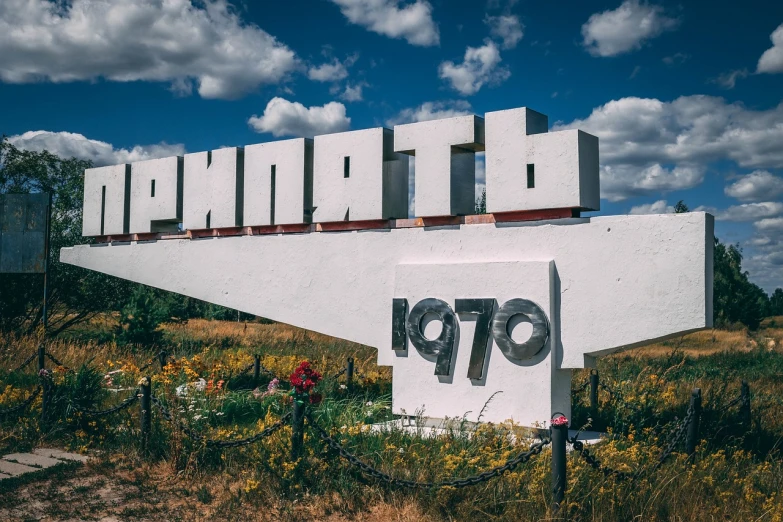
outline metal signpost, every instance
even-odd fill
[[[48,323],[48,273],[49,241],[51,222],[51,194],[45,193],[34,194],[0,194],[0,274],[43,274],[43,290],[42,321],[45,333]]]

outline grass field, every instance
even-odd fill
[[[0,519],[5,520],[409,520],[692,520],[783,521],[783,463],[780,450],[783,432],[783,318],[767,320],[759,332],[713,330],[697,333],[599,360],[599,376],[620,399],[601,391],[599,415],[590,413],[585,392],[575,396],[572,424],[610,431],[611,437],[596,447],[595,454],[608,465],[624,471],[644,470],[630,485],[596,472],[575,454],[569,456],[567,504],[556,517],[550,510],[550,458],[547,451],[500,478],[469,488],[414,492],[384,486],[364,477],[324,447],[313,431],[306,431],[303,457],[290,461],[290,426],[250,446],[220,450],[200,445],[155,413],[148,453],[139,450],[139,405],[109,416],[92,419],[69,408],[70,401],[87,408],[103,408],[119,403],[133,391],[142,375],[139,369],[152,360],[160,347],[119,347],[106,338],[113,319],[104,318],[49,343],[49,351],[75,371],[54,370],[55,385],[48,424],[39,423],[40,398],[24,416],[0,420],[0,452],[25,451],[46,443],[96,456],[91,465],[67,469],[30,481],[0,482]],[[224,440],[251,435],[274,423],[291,408],[285,385],[268,392],[269,376],[256,383],[238,374],[259,352],[263,365],[283,379],[305,358],[327,376],[337,373],[352,356],[362,377],[352,391],[341,386],[345,381],[327,377],[317,388],[325,400],[311,409],[316,420],[363,460],[396,477],[419,480],[440,480],[473,474],[497,465],[525,449],[527,442],[508,439],[512,425],[483,426],[469,437],[459,432],[431,440],[392,430],[382,434],[371,433],[368,425],[391,419],[391,370],[375,366],[375,350],[284,326],[195,320],[165,327],[163,347],[174,356],[171,364],[152,375],[153,389],[179,420],[206,436]],[[703,389],[702,441],[692,463],[680,449],[659,470],[652,469],[671,430],[684,415],[692,387]],[[32,365],[22,373],[0,372],[0,410],[19,403],[39,381]],[[14,368],[37,348],[36,338],[0,338],[2,368]],[[739,394],[741,380],[750,382],[754,422],[744,426],[737,408],[724,407]],[[186,397],[176,388],[204,378],[204,390],[188,387]],[[589,372],[574,372],[572,388],[583,384]]]

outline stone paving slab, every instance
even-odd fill
[[[16,453],[10,454],[0,457],[0,481],[12,477],[21,475],[25,473],[37,471],[68,462],[86,462],[88,457],[80,454],[65,452],[61,450],[53,448],[39,448],[30,453]]]
[[[28,472],[32,472],[36,471],[41,468],[36,468],[3,460],[0,460],[0,472],[12,476],[17,476]]]
[[[12,461],[29,466],[41,468],[47,468],[62,463],[62,460],[60,460],[46,456],[39,455],[28,453],[14,453],[2,457],[3,460]]]
[[[38,448],[33,450],[33,454],[57,459],[61,460],[82,462],[86,462],[90,459],[87,456],[79,454],[66,452],[55,448]]]

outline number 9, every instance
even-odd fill
[[[406,328],[410,341],[421,354],[437,356],[434,375],[443,376],[449,375],[454,344],[458,327],[456,316],[450,306],[442,300],[433,298],[427,298],[417,303],[411,310],[407,320]],[[433,313],[437,315],[442,323],[442,330],[438,338],[433,340],[427,339],[422,331],[422,321],[427,313]]]

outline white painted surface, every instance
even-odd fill
[[[711,326],[713,219],[708,214],[695,212],[684,214],[580,218],[535,222],[322,233],[229,237],[192,240],[164,240],[123,244],[83,245],[61,250],[62,261],[226,306],[304,328],[379,348],[379,364],[391,365],[391,312],[396,266],[405,263],[479,263],[503,261],[555,261],[556,270],[555,288],[560,296],[560,318],[563,353],[561,368],[581,368],[593,363],[592,356]],[[487,286],[489,296],[498,290]]]
[[[125,233],[126,191],[127,170],[125,164],[121,165],[102,167],[85,170],[83,209],[83,236],[120,235]],[[102,212],[104,213],[104,227],[101,231]],[[103,187],[105,187],[105,210],[103,204]]]
[[[252,145],[245,147],[244,190],[244,226],[258,226],[308,223],[311,219],[313,166],[313,141],[308,139],[293,139]],[[273,165],[275,173],[274,202],[274,220],[272,220],[272,169]]]
[[[314,140],[313,221],[318,223],[333,222],[348,220],[355,221],[397,218],[406,218],[408,210],[407,188],[408,180],[408,158],[393,152],[393,135],[390,130],[382,128],[371,129],[316,136]],[[345,176],[345,157],[349,158],[349,177]]]
[[[500,422],[511,420],[522,425],[545,427],[556,412],[570,417],[570,371],[555,369],[560,348],[558,340],[557,297],[554,287],[555,265],[552,261],[512,262],[429,264],[400,264],[396,270],[394,297],[408,299],[409,309],[424,298],[439,298],[455,310],[455,300],[459,298],[496,298],[496,309],[510,299],[521,298],[531,300],[544,310],[549,319],[550,329],[547,342],[540,352],[530,360],[518,361],[507,358],[491,339],[489,345],[483,378],[479,380],[468,379],[467,373],[476,325],[476,315],[458,314],[459,333],[449,376],[434,376],[434,357],[422,355],[409,341],[407,352],[393,352],[393,413],[412,415],[423,409],[423,416],[436,418],[461,417],[475,423],[483,409],[482,422]],[[554,392],[562,389],[569,390],[568,395]],[[525,342],[529,333],[517,341]],[[524,324],[520,324],[514,329],[524,329]]]
[[[181,181],[180,173],[181,161],[179,157],[172,157],[131,163],[130,225],[129,234],[171,231],[177,231],[177,223],[181,223],[182,219],[181,189],[180,185]],[[154,197],[152,187],[154,181]]]
[[[578,207],[597,211],[600,207],[598,139],[591,135],[575,130],[547,132],[547,116],[525,108],[486,113],[486,171],[487,213],[527,210]],[[527,164],[534,165],[534,188],[528,188]]]
[[[484,120],[477,116],[463,116],[394,126],[394,151],[416,156],[415,193],[415,215],[419,217],[474,214],[475,205],[475,159],[474,152],[484,150]]]
[[[223,148],[211,152],[211,164],[208,160],[210,153],[204,152],[184,155],[184,177],[183,226],[184,230],[241,226],[243,165],[243,149],[235,148]],[[210,222],[207,226],[207,213],[210,213]]]

